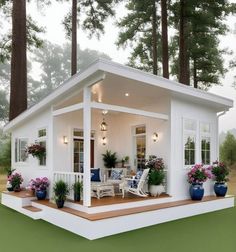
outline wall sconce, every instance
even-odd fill
[[[157,143],[158,135],[155,131],[155,134],[154,132],[152,138],[155,143],[156,141]]]
[[[68,144],[68,140],[67,136],[63,136],[63,142],[64,144]]]
[[[102,137],[102,144],[104,147],[107,143],[107,138],[106,137]]]

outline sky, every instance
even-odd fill
[[[78,42],[82,50],[86,48],[97,50],[107,54],[116,62],[124,64],[128,62],[128,58],[130,54],[130,48],[117,48],[115,43],[118,36],[119,30],[115,25],[115,18],[109,18],[105,25],[105,34],[101,36],[99,41],[95,36],[91,39],[88,38],[88,34],[80,29],[78,31]],[[43,37],[53,43],[56,43],[61,45],[66,42],[65,32],[61,23],[64,16],[70,9],[70,4],[66,3],[62,4],[53,2],[53,6],[44,7],[43,13],[39,11],[35,3],[29,4],[27,10],[38,23],[46,28],[46,33]],[[208,91],[234,100],[234,107],[224,116],[220,117],[219,128],[220,132],[230,130],[228,129],[236,128],[236,90],[232,86],[234,79],[234,74],[236,77],[236,69],[229,71],[221,81],[222,86],[215,86]],[[233,51],[236,59],[236,17],[231,16],[226,21],[230,28],[228,35],[220,38],[220,48],[228,48]],[[119,18],[125,15],[125,10],[123,5],[122,5],[116,9],[116,16]],[[226,66],[228,66],[229,61],[233,56],[225,56]],[[235,0],[230,2],[236,2]]]

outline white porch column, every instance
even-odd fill
[[[91,88],[89,87],[85,87],[83,93],[84,106],[83,107],[83,122],[84,142],[84,155],[83,153],[84,160],[83,171],[84,175],[83,180],[83,205],[86,206],[90,206],[91,204],[91,179],[90,170],[91,166],[90,161],[90,149],[91,129]]]

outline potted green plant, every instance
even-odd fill
[[[163,183],[165,176],[164,167],[165,169],[164,163],[162,158],[153,158],[146,162],[145,166],[147,167],[145,168],[150,168],[148,179],[149,189],[150,194],[155,197],[158,195],[158,196],[165,191],[165,189],[163,185]]]
[[[102,154],[104,163],[104,166],[107,168],[111,168],[115,167],[115,166],[117,159],[116,152],[112,153],[111,151],[107,150],[105,154]]]
[[[56,182],[55,183],[53,189],[53,191],[55,196],[55,200],[58,208],[62,208],[64,205],[64,203],[68,194],[69,194],[69,188],[68,184],[63,181],[64,180],[60,180]]]
[[[83,186],[82,182],[78,181],[73,184],[74,196],[74,201],[80,201],[81,195],[82,190]]]
[[[223,197],[226,195],[227,191],[228,188],[226,183],[228,180],[229,170],[225,163],[217,161],[215,161],[212,166],[211,168],[211,172],[213,176],[214,181],[215,179],[214,189],[216,196],[220,196]]]

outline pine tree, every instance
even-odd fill
[[[95,35],[99,38],[100,34],[104,32],[104,23],[109,16],[113,16],[115,13],[114,9],[114,5],[119,1],[117,0],[81,0],[77,4],[77,0],[68,0],[72,1],[72,8],[71,12],[67,14],[63,22],[66,32],[67,36],[72,39],[71,40],[71,75],[74,75],[77,71],[77,25],[81,26],[84,30],[89,31],[89,37]],[[78,22],[77,16],[79,16],[81,22]],[[84,20],[81,16],[85,16]],[[57,0],[63,2],[64,0]]]

